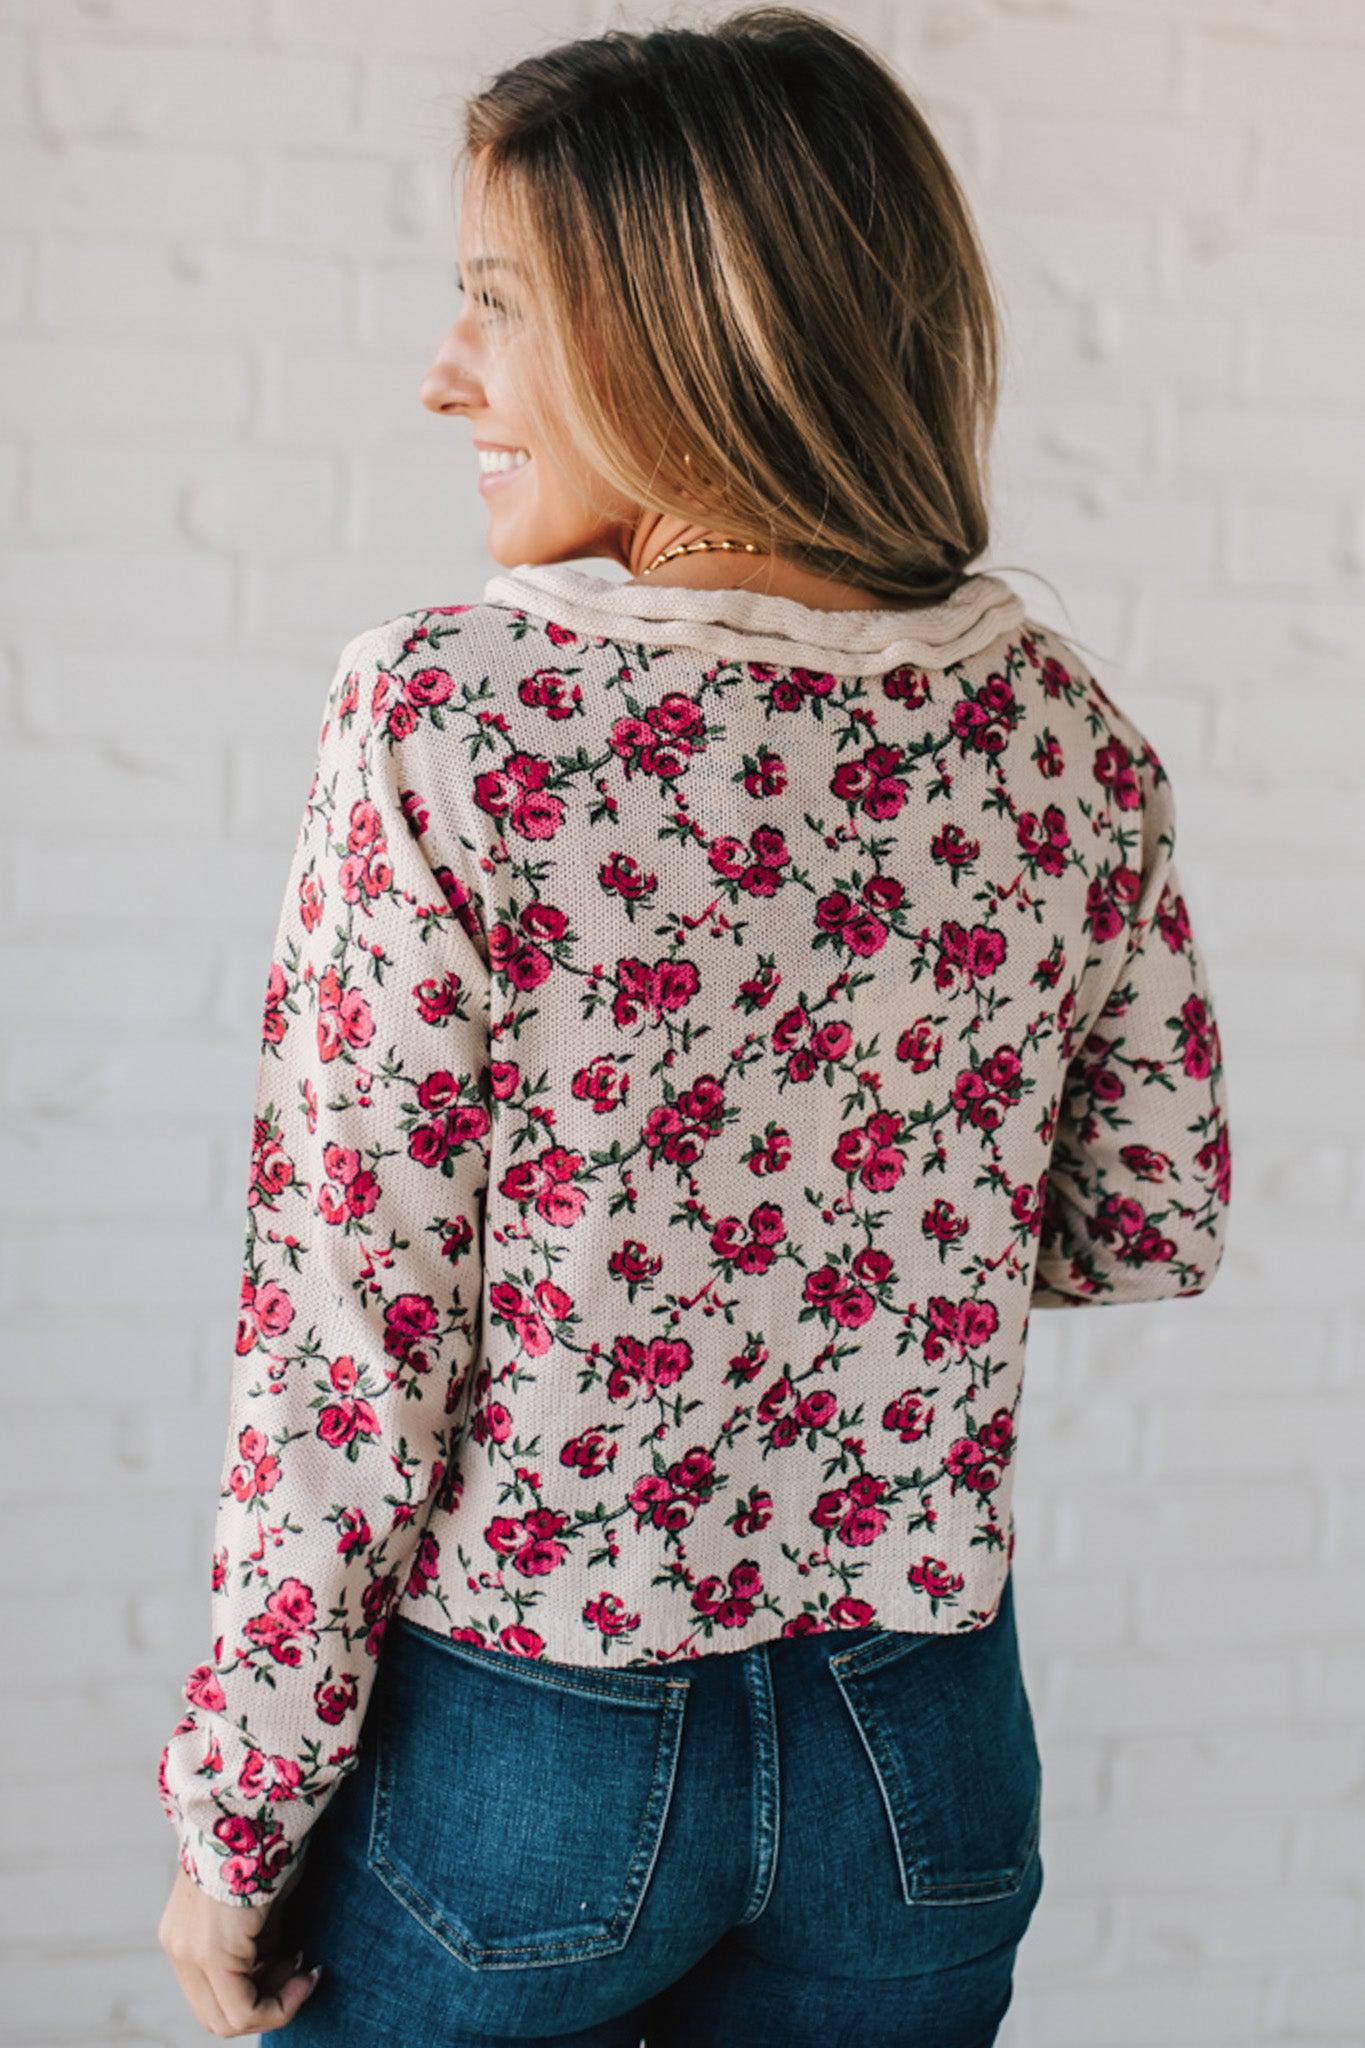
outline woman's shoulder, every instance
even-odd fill
[[[356,663],[368,661],[394,665],[424,657],[456,653],[472,633],[482,639],[496,631],[498,620],[505,616],[506,608],[476,599],[465,602],[413,607],[391,615],[357,632],[346,644],[339,659]]]
[[[510,649],[506,608],[479,601],[420,606],[390,615],[352,635],[335,660],[331,700],[361,717],[362,727],[387,726],[391,740],[401,740],[425,721],[441,729],[440,707],[451,700],[467,698],[471,689],[480,690],[504,667],[503,649]],[[419,720],[417,713],[437,713],[433,720]]]
[[[1029,615],[1024,618],[1016,636],[1031,666],[1036,688],[1042,692],[1054,723],[1069,718],[1089,744],[1089,752],[1116,751],[1157,785],[1166,779],[1166,769],[1144,725],[1130,706],[1130,695],[1141,701],[1141,679],[1127,669],[1120,669],[1118,656],[1092,655],[1083,641]]]

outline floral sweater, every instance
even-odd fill
[[[1176,859],[1172,786],[1153,748],[1071,649],[989,574],[925,610],[826,612],[756,592],[633,586],[560,563],[492,575],[481,602],[413,610],[353,639],[337,663],[269,969],[245,1208],[245,1252],[211,1575],[211,1653],[190,1672],[157,1780],[187,1874],[221,1900],[258,1903],[292,1880],[317,1817],[351,1768],[391,1616],[509,1655],[603,1668],[654,1665],[816,1630],[972,1631],[993,1619],[1013,1555],[1012,1497],[1029,1311],[1197,1295],[1220,1265],[1231,1187],[1220,1031]]]

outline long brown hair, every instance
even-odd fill
[[[476,161],[484,192],[509,230],[546,333],[544,410],[528,395],[532,418],[565,421],[589,465],[633,502],[708,525],[903,604],[936,602],[954,592],[988,544],[987,467],[999,393],[1000,328],[992,281],[964,195],[944,154],[909,95],[879,56],[848,30],[794,7],[756,5],[704,28],[618,29],[557,45],[503,69],[468,101],[457,171]]]

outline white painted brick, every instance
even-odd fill
[[[3,33],[0,37],[0,133],[25,132],[32,130],[32,110],[30,52],[27,38],[17,34]]]
[[[1333,1563],[1342,1563],[1356,1567],[1365,1562],[1365,1519],[1360,1516],[1350,1486],[1325,1487],[1322,1505],[1323,1525],[1323,1555]],[[1352,1361],[1358,1360],[1365,1342],[1365,1335],[1357,1324],[1351,1332]]]
[[[365,49],[369,51],[467,54],[472,34],[477,33],[480,67],[509,60],[526,46],[511,23],[500,31],[497,18],[473,16],[468,8],[452,8],[446,0],[389,0],[379,26],[370,0],[277,0],[272,27],[281,44]]]
[[[151,735],[170,730],[193,745],[211,737],[226,743],[256,739],[267,726],[283,751],[296,752],[304,766],[304,793],[314,760],[327,689],[340,650],[378,614],[367,619],[352,602],[339,604],[331,625],[314,620],[307,654],[292,659],[277,648],[238,644],[236,636],[186,635],[181,647],[141,646],[133,634],[109,642],[94,675],[81,647],[54,639],[26,648],[22,700],[25,719],[39,733],[59,737]]]
[[[1100,1658],[1074,1653],[1060,1655],[1061,1681],[1052,1699],[1049,1728],[1054,1737],[1102,1726],[1111,1733],[1127,1734],[1143,1729],[1195,1729],[1221,1732],[1230,1727],[1282,1723],[1288,1719],[1293,1699],[1293,1667],[1289,1657],[1268,1650],[1258,1655],[1106,1655]]]
[[[301,817],[313,768],[312,746],[289,749],[254,738],[233,749],[227,764],[230,793],[228,828],[234,837],[277,846],[281,854],[280,886],[283,891],[292,837]]]
[[[88,1025],[93,1000],[111,1008],[133,1032],[164,1021],[169,1011],[187,1021],[207,1004],[215,964],[213,943],[205,937],[196,945],[140,944],[136,952],[101,935],[99,940],[82,948],[80,972],[72,972],[70,946],[46,939],[0,945],[0,1020],[16,1020],[28,1028],[36,1021]]]
[[[361,359],[332,350],[272,348],[266,363],[262,397],[262,429],[274,446],[310,449],[330,438],[344,418],[348,447],[361,450],[391,447],[394,441],[430,446],[433,430],[432,416],[419,403],[418,387],[426,359],[415,354],[412,361]]]
[[[40,540],[103,539],[116,530],[125,539],[174,543],[181,538],[181,500],[187,477],[194,473],[194,459],[175,448],[104,443],[84,437],[37,443],[33,451],[28,499],[28,525],[31,536]],[[226,452],[206,457],[209,465],[231,460]]]
[[[176,1414],[182,1404],[203,1405],[198,1341],[182,1320],[147,1313],[117,1314],[99,1306],[86,1316],[48,1304],[41,1317],[25,1326],[22,1339],[23,1371],[12,1374],[7,1396],[15,1410],[45,1409],[62,1400],[87,1413],[123,1409],[133,1398],[155,1398],[160,1409]],[[160,1472],[162,1483],[174,1484],[174,1469]]]
[[[128,449],[84,441],[40,448],[34,457],[28,521],[33,534],[60,539],[107,535],[113,529],[145,539],[181,541],[188,532],[197,543],[219,549],[249,545],[267,555],[287,552],[305,542],[320,544],[334,539],[338,508],[335,467],[324,459],[259,450]]]
[[[152,1782],[186,1669],[206,1653],[211,1520],[226,1418],[260,1009],[272,935],[335,655],[355,633],[414,604],[478,598],[490,567],[466,428],[427,415],[417,387],[456,307],[449,165],[463,94],[501,61],[616,16],[597,4],[482,17],[458,0],[256,0],[221,10],[170,0],[0,0],[0,937],[0,1310],[11,1375],[0,1461],[0,1578],[9,1596],[0,1707],[7,1740],[0,2048],[188,2048],[201,2038],[153,1936],[175,1862]],[[995,451],[991,558],[1132,712],[1176,777],[1185,887],[1218,987],[1241,1192],[1225,1268],[1210,1298],[1047,1319],[1033,1326],[1017,1506],[1020,1652],[1045,1754],[1045,1884],[1001,2048],[1357,2048],[1361,2000],[1365,1660],[1351,1629],[1365,1557],[1352,1462],[1365,1325],[1354,1277],[1365,1214],[1365,949],[1358,914],[1365,552],[1365,274],[1358,208],[1365,8],[1346,0],[853,0],[836,14],[890,54],[965,181],[1006,311],[1006,394]],[[39,1582],[30,1561],[36,1508],[55,1532]]]
[[[166,1678],[164,1668],[159,1670],[130,1656],[129,1599],[117,1590],[102,1600],[85,1604],[80,1631],[72,1630],[70,1613],[54,1600],[45,1582],[40,1588],[28,1574],[16,1585],[12,1583],[6,1589],[7,1626],[26,1647],[26,1662],[22,1667],[16,1658],[0,1668],[0,1712],[11,1697],[47,1688],[56,1690],[95,1685],[95,1673],[116,1670],[124,1679]],[[15,1527],[19,1517],[10,1515],[6,1533],[12,1542],[22,1540],[23,1532]],[[61,1551],[55,1546],[49,1561],[54,1568],[62,1566]]]
[[[1349,1730],[1305,1744],[1297,1727],[1255,1729],[1220,1729],[1197,1735],[1167,1732],[1159,1736],[1129,1736],[1116,1743],[1112,1780],[1115,1805],[1126,1811],[1161,1809],[1172,1811],[1264,1805],[1271,1787],[1277,1798],[1298,1808],[1319,1808],[1350,1795],[1361,1765],[1362,1739]]]
[[[155,1771],[155,1746],[165,1740],[178,1715],[180,1701],[175,1677],[159,1670],[154,1675],[135,1680],[89,1675],[73,1683],[46,1685],[37,1682],[41,1675],[35,1671],[34,1682],[22,1692],[9,1693],[3,1701],[7,1739],[25,1759],[25,1779],[50,1786],[66,1778],[73,1757],[78,1757],[83,1770],[100,1775],[143,1771],[149,1754]]]
[[[75,1593],[83,1583],[100,1590],[99,1603],[82,1602],[82,1634],[88,1607],[122,1598],[131,1584],[143,1589],[182,1585],[189,1577],[208,1589],[212,1547],[212,1508],[217,1495],[218,1459],[205,1463],[196,1500],[173,1492],[149,1500],[145,1494],[101,1500],[90,1524],[91,1544],[84,1554],[71,1542],[47,1545],[43,1555],[42,1584],[50,1595]],[[94,1640],[75,1641],[64,1665],[49,1666],[47,1633],[28,1647],[41,1682],[49,1682],[59,1671],[87,1672],[95,1652]],[[0,1531],[16,1551],[32,1528],[32,1503],[19,1507],[7,1499],[0,1506]],[[128,1648],[126,1619],[122,1616],[117,1661],[126,1667]],[[70,1631],[69,1608],[59,1620]]]
[[[175,1869],[167,1865],[158,1902],[155,1861],[140,1874],[135,1909],[149,1916],[116,1946],[104,1943],[83,1954],[52,1940],[50,1926],[40,1946],[35,1943],[0,1952],[0,1968],[6,1987],[11,2030],[0,2019],[0,2040],[6,2048],[123,2048],[196,2048],[209,2037],[193,2016],[170,1963],[154,1936]],[[52,1925],[69,1929],[82,1894],[74,1893],[65,1910],[56,1912]],[[117,1859],[104,1856],[99,1867],[106,1880]],[[174,1835],[163,1819],[166,1840],[174,1851]]]
[[[1271,408],[1263,403],[1223,405],[1200,399],[1182,401],[1173,461],[1173,475],[1199,488],[1216,479],[1239,482],[1271,478],[1295,485],[1350,486],[1365,468],[1365,419],[1353,420],[1325,410],[1316,413],[1303,406]],[[1365,250],[1363,246],[1357,260],[1365,273]]]
[[[1355,1432],[1365,1426],[1365,1391],[1353,1398],[1341,1393],[1331,1401],[1330,1427],[1317,1407],[1296,1408],[1282,1400],[1259,1403],[1251,1400],[1206,1406],[1195,1403],[1168,1404],[1148,1418],[1144,1449],[1152,1468],[1172,1478],[1230,1468],[1246,1476],[1259,1472],[1267,1476],[1355,1469],[1358,1464]]]
[[[1196,1941],[1201,1963],[1321,1967],[1325,1964],[1349,1962],[1357,1950],[1357,1917],[1354,1901],[1342,1893],[1287,1894],[1280,1886],[1257,1893],[1214,1894],[1176,1886],[1163,1897],[1135,1894],[1125,1897],[1118,1907],[1115,1941],[1125,1970],[1137,1977],[1187,1967]]]
[[[188,239],[162,247],[57,245],[47,252],[40,277],[39,310],[43,325],[78,330],[88,326],[92,302],[98,305],[101,330],[112,334],[155,337],[270,339],[330,335],[338,328],[344,308],[344,277],[335,260],[203,246],[202,235],[198,244]]]
[[[1297,1383],[1310,1391],[1328,1384],[1329,1324],[1324,1305],[1308,1316],[1284,1303],[1253,1306],[1240,1298],[1220,1312],[1211,1296],[1166,1304],[1171,1313],[1133,1314],[1121,1307],[1102,1311],[1109,1320],[1108,1332],[1085,1333],[1075,1384],[1082,1399],[1098,1384],[1111,1391],[1122,1387],[1133,1399],[1154,1403],[1191,1394],[1242,1393],[1267,1396],[1284,1385],[1284,1360],[1291,1346],[1296,1357]]]
[[[454,256],[447,263],[434,264],[424,256],[420,262],[388,260],[363,261],[356,271],[357,329],[359,342],[367,350],[379,350],[395,358],[421,349],[423,336],[428,338],[429,354],[433,355],[445,331],[458,314],[460,303],[454,284]]]
[[[1346,965],[1303,966],[1290,977],[1267,962],[1227,959],[1219,964],[1219,1008],[1240,1043],[1268,1050],[1282,1046],[1289,1032],[1297,1045],[1342,1046],[1356,1037],[1365,996],[1358,970]],[[1311,1173],[1303,1177],[1299,1199],[1331,1202],[1344,1192],[1351,1156],[1340,1147],[1314,1145],[1311,1149]],[[1302,1151],[1282,1162],[1286,1169],[1298,1169]],[[1285,1184],[1279,1181],[1276,1192],[1284,1198]]]
[[[1135,1473],[1139,1438],[1137,1420],[1126,1403],[1097,1394],[1089,1403],[1072,1411],[1059,1411],[1044,1441],[1035,1446],[1034,1463],[1046,1485],[1065,1485],[1074,1476],[1094,1477],[1107,1472],[1118,1478]]]
[[[1262,2000],[1260,1983],[1245,1970],[1193,1970],[1188,1961],[1184,1970],[1077,1980],[1076,1985],[1036,1993],[1029,2002],[1027,2048],[1144,2048],[1244,2048],[1256,2038]]]
[[[1022,1657],[1028,1666],[1039,1670],[1057,1654],[1083,1639],[1095,1650],[1112,1649],[1124,1641],[1126,1603],[1123,1588],[1109,1571],[1088,1572],[1082,1565],[1064,1574],[1043,1569],[1030,1558],[1018,1556],[1014,1568],[1016,1583],[1016,1623]],[[1051,1421],[1055,1403],[1043,1403],[1035,1372],[1035,1349],[1031,1342],[1028,1358],[1025,1405],[1044,1427]],[[1035,1484],[1035,1460],[1027,1458],[1029,1496],[1042,1491]]]
[[[1107,474],[1069,489],[1024,488],[1010,508],[1009,524],[1001,529],[998,546],[1003,555],[1024,547],[1051,564],[1053,576],[1065,589],[1072,568],[1101,569],[1118,560],[1137,559],[1166,570],[1211,575],[1216,567],[1219,515],[1216,505],[1194,493],[1182,498],[1162,495]]]
[[[1240,583],[1253,588],[1282,580],[1290,564],[1297,588],[1312,587],[1328,598],[1350,595],[1344,583],[1351,569],[1348,525],[1336,504],[1248,502],[1244,498],[1235,511],[1234,572]]]
[[[1300,0],[1064,0],[1065,10],[1074,16],[1098,20],[1123,19],[1147,21],[1218,23],[1238,29],[1263,28],[1268,33],[1283,31],[1291,6],[1297,20]],[[1055,13],[1057,0],[999,0],[1011,12],[1023,15]],[[1309,6],[1333,7],[1350,6],[1353,0],[1309,0]]]
[[[1275,1524],[1266,1521],[1263,1487],[1250,1481],[1243,1485],[1220,1479],[1216,1485],[1205,1483],[1200,1487],[1148,1486],[1133,1489],[1087,1488],[1078,1481],[1057,1509],[1062,1562],[1083,1559],[1090,1570],[1106,1563],[1118,1575],[1133,1573],[1137,1559],[1144,1570],[1187,1568],[1195,1559],[1199,1570],[1234,1561],[1248,1569],[1286,1558],[1310,1559],[1317,1518],[1312,1490],[1302,1482],[1290,1482],[1277,1491]],[[1107,1307],[1092,1313],[1118,1316],[1126,1311]]]
[[[1365,1968],[1354,1958],[1349,1958],[1347,1967],[1334,1970],[1324,1969],[1297,1973],[1286,1997],[1287,2017],[1290,2023],[1315,2034],[1323,2030],[1359,2027],[1361,2015],[1365,2010]]]
[[[1067,396],[1042,391],[1036,395],[1027,418],[1013,415],[1002,424],[998,439],[998,460],[1017,478],[1026,482],[1035,478],[1052,484],[1064,479],[1098,480],[1139,474],[1150,429],[1146,412],[1136,399]]]
[[[455,23],[448,25],[441,39],[421,49],[386,49],[364,68],[362,120],[365,134],[378,142],[424,152],[438,174],[442,191],[447,185],[447,162],[456,147],[460,104],[478,79],[524,55],[533,45],[514,9],[471,11],[466,0]],[[880,0],[843,0],[839,16],[856,28],[861,15],[867,29],[884,47],[879,14]],[[551,36],[579,33],[588,25],[576,0],[562,0],[558,30],[549,22]],[[327,0],[311,0],[316,13],[327,15]],[[454,48],[448,48],[453,28],[457,40]],[[353,8],[358,0],[343,0]],[[623,20],[619,12],[610,19]]]
[[[1323,1638],[1306,1659],[1302,1679],[1305,1711],[1321,1726],[1335,1725],[1355,1731],[1365,1729],[1365,1649],[1361,1646],[1357,1635],[1335,1647]],[[1338,1616],[1345,1620],[1359,1603],[1359,1580],[1353,1575],[1342,1574],[1339,1586]]]
[[[1314,1882],[1345,1886],[1359,1893],[1361,1871],[1365,1866],[1365,1810],[1357,1799],[1352,1803],[1340,1802],[1335,1805],[1305,1812],[1299,1821],[1291,1877],[1311,1874]]]
[[[0,1211],[16,1218],[69,1217],[74,1211],[92,1216],[163,1213],[170,1202],[185,1215],[199,1214],[208,1203],[211,1180],[211,1152],[206,1138],[178,1133],[174,1137],[159,1135],[154,1111],[144,1111],[145,1130],[102,1133],[90,1131],[87,1116],[76,1116],[74,1103],[66,1130],[33,1118],[0,1134]]]
[[[1086,1975],[1100,1964],[1104,1951],[1109,1911],[1106,1902],[1097,1896],[1086,1899],[1073,1894],[1055,1895],[1046,1875],[1047,1906],[1036,1911],[1024,1945],[1016,1958],[1015,1997],[1000,2037],[1001,2048],[1012,2048],[1015,2042],[1039,2037],[1019,2033],[1027,2001],[1033,1994],[1033,1986],[1063,1983],[1074,1977]]]
[[[108,1883],[108,1864],[123,1849],[129,1859],[129,1890],[135,1890],[135,1922],[108,1919],[94,1940],[138,1939],[159,1921],[168,1888],[162,1869],[166,1847],[174,1847],[174,1832],[160,1811],[147,1818],[147,1775],[156,1785],[156,1764],[151,1735],[169,1735],[177,1716],[173,1701],[169,1725],[138,1733],[148,1738],[142,1758],[98,1773],[87,1767],[80,1738],[91,1731],[79,1730],[77,1752],[65,1759],[65,1772],[43,1772],[39,1756],[25,1761],[24,1779],[5,1791],[4,1848],[0,1853],[0,1921],[8,1939],[25,1939],[49,1947],[60,1917],[51,1910],[51,1883],[62,1875],[61,1838],[80,1834],[90,1854],[90,1888],[82,1900],[82,1923],[100,1912],[100,1895],[118,1888]],[[33,1901],[47,1895],[49,1914],[25,1922],[21,1902],[29,1874],[33,1874]]]
[[[1052,1740],[1046,1725],[1045,1688],[1039,1684],[1027,1686],[1044,1759],[1044,1788],[1045,1827],[1056,1816],[1103,1812],[1109,1805],[1110,1766],[1107,1742],[1069,1738],[1063,1742]]]
[[[156,1834],[142,1829],[140,1853],[133,1855],[127,1846],[118,1854],[103,1857],[83,1856],[78,1860],[0,1869],[0,1923],[5,1926],[7,1940],[18,1945],[51,1943],[54,1928],[77,1925],[86,1944],[119,1944],[142,1941],[156,1928],[174,1877],[174,1834],[163,1815],[160,1826],[166,1843],[170,1843],[172,1860],[168,1865]],[[60,1948],[52,1958],[60,1975]]]
[[[137,926],[175,919],[192,928],[209,918],[216,930],[234,923],[255,930],[278,914],[286,878],[277,857],[249,845],[218,844],[204,836],[193,842],[147,831],[148,818],[131,819],[117,862],[92,862],[87,848],[28,835],[14,851],[14,901],[17,914],[51,926],[69,922],[75,905],[82,915]]]
[[[107,1223],[88,1228],[76,1222],[59,1242],[51,1233],[31,1234],[12,1227],[0,1249],[0,1306],[38,1310],[45,1302],[66,1296],[73,1271],[79,1273],[82,1286],[117,1310],[146,1302],[149,1267],[154,1268],[158,1295],[165,1314],[201,1307],[204,1301],[234,1299],[240,1276],[221,1229],[183,1227],[172,1212],[153,1230],[121,1229]]]
[[[305,56],[260,47],[196,49],[169,42],[121,44],[68,37],[42,42],[37,47],[38,83],[46,124],[64,137],[134,138],[151,142],[278,146],[284,136],[293,148],[338,142],[345,136],[353,107],[356,74],[346,57],[315,51]]]
[[[1290,134],[1336,132],[1359,134],[1359,108],[1365,100],[1365,49],[1345,44],[1331,50],[1297,31],[1298,8],[1284,11],[1284,35],[1259,37],[1209,31],[1199,43],[1199,104],[1201,113],[1219,120],[1253,121],[1272,129],[1280,126]]]
[[[245,357],[239,350],[206,346],[161,348],[132,341],[107,346],[56,337],[18,334],[0,337],[0,428],[68,434],[72,432],[158,433],[187,428],[202,432],[207,411],[223,431],[241,431],[248,422],[250,391]]]
[[[3,0],[3,17],[12,22],[36,25],[49,33],[78,34],[96,29],[130,43],[174,35],[176,40],[224,44],[261,26],[260,16],[267,11],[260,0],[237,0],[231,9],[188,10],[177,0]]]
[[[39,826],[67,830],[78,819],[82,828],[148,829],[186,828],[197,832],[221,819],[223,811],[222,759],[206,748],[187,753],[177,745],[174,751],[161,747],[150,736],[83,747],[60,746],[54,742],[16,741],[0,750],[0,808],[19,827]]]
[[[243,999],[239,1027],[227,1035],[206,1023],[191,1026],[189,1013],[182,1018],[183,1036],[161,1031],[162,1017],[151,1013],[143,1024],[134,1017],[129,1038],[92,1053],[87,1036],[66,1021],[52,1027],[27,1056],[22,1070],[11,1077],[5,1100],[24,1113],[53,1120],[73,1116],[78,1110],[120,1128],[149,1071],[157,1075],[156,1126],[181,1141],[182,1134],[221,1130],[229,1104],[237,1107],[239,1128],[245,1142],[258,1057],[259,1036],[252,1042],[252,1025],[259,1025],[271,948],[271,933],[263,928],[255,977],[255,1018]]]
[[[1169,240],[1174,291],[1194,309],[1233,303],[1249,307],[1262,303],[1272,307],[1312,305],[1358,317],[1365,305],[1364,241],[1360,235],[1270,227],[1248,214],[1223,212],[1182,218],[1182,232]]]
[[[161,554],[152,549],[131,551],[107,545],[101,548],[9,546],[0,562],[0,612],[16,627],[59,629],[70,621],[73,591],[106,622],[108,631],[144,630],[153,617],[159,630],[210,633],[228,625],[235,581],[230,565],[199,554]]]
[[[1359,408],[1365,401],[1365,354],[1359,346],[1359,322],[1311,312],[1299,313],[1289,306],[1282,310],[1258,309],[1254,317],[1255,344],[1252,354],[1254,391],[1272,400],[1300,400],[1326,407]]]
[[[1238,362],[1238,319],[1233,311],[1222,309],[1194,312],[1180,306],[1157,307],[1125,298],[1123,285],[1108,285],[1096,291],[1087,286],[1059,292],[1062,304],[1026,299],[1007,308],[1007,355],[1014,385],[1027,403],[1032,393],[1053,388],[1126,392],[1136,381],[1166,391],[1207,391],[1226,397]],[[999,489],[1008,490],[1009,476],[1000,474]]]
[[[339,515],[335,462],[306,455],[286,456],[258,449],[242,450],[235,456],[218,455],[211,466],[203,464],[185,491],[182,510],[185,527],[198,542],[217,548],[249,548],[253,555],[266,562],[297,554],[301,547],[334,545]]]
[[[1365,189],[1365,153],[1357,133],[1323,132],[1314,125],[1276,130],[1269,147],[1269,162],[1264,203],[1265,212],[1274,222],[1312,229],[1328,228],[1349,233],[1358,229],[1360,192]]]
[[[1149,122],[1069,118],[1051,108],[1009,114],[995,127],[992,172],[986,190],[1006,196],[1012,205],[1115,216],[1148,215],[1158,206],[1231,206],[1243,192],[1248,154],[1246,136],[1235,125],[1190,127],[1172,118]]]
[[[7,325],[16,324],[27,312],[32,302],[33,289],[31,280],[34,264],[31,250],[18,240],[7,239],[0,242],[0,321]]]
[[[24,460],[23,453],[17,445],[0,443],[0,523],[6,531],[13,531],[18,519]],[[0,676],[0,685],[6,680]]]
[[[462,563],[460,537],[467,523],[461,514],[478,500],[478,468],[469,427],[460,421],[431,420],[431,444],[419,460],[389,460],[383,450],[366,451],[356,462],[355,536],[358,546],[391,558],[395,552],[404,553],[424,574],[411,585],[420,594],[413,602],[479,601],[489,571],[486,563]]]
[[[84,239],[87,250],[98,246],[88,239],[105,233],[129,242],[171,235],[202,239],[207,221],[219,237],[244,233],[250,225],[253,173],[249,159],[226,151],[146,149],[134,141],[49,142],[12,142],[0,150],[0,223],[28,229],[44,236],[73,235]]]
[[[269,233],[284,246],[322,247],[331,255],[344,253],[352,263],[383,255],[394,247],[398,183],[395,163],[368,150],[363,154],[348,153],[271,156],[264,168],[264,207]],[[412,347],[413,329],[394,335],[395,352]],[[455,263],[453,248],[443,274],[449,276]]]
[[[320,616],[344,613],[348,605],[370,622],[430,604],[460,601],[451,592],[468,586],[453,582],[448,561],[443,558],[439,534],[427,536],[426,554],[363,551],[350,556],[333,551],[276,568],[265,564],[258,578],[259,623],[264,631],[283,636],[303,633]],[[402,593],[396,605],[392,602],[395,591]],[[392,548],[392,534],[384,536]]]
[[[1124,114],[1142,115],[1170,108],[1174,73],[1171,44],[1165,33],[1120,25],[1102,26],[1062,19],[992,20],[967,9],[920,8],[897,11],[894,52],[903,84],[915,95],[928,91],[969,101],[997,99],[1007,106],[1051,96],[1060,69],[1072,101]]]

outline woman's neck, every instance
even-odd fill
[[[896,608],[886,599],[855,584],[819,573],[774,555],[718,547],[675,555],[652,571],[646,568],[664,549],[703,539],[714,542],[731,537],[703,523],[687,523],[669,515],[645,514],[631,537],[626,564],[632,581],[643,585],[710,589],[740,588],[778,597],[788,597],[811,608],[834,610]]]

